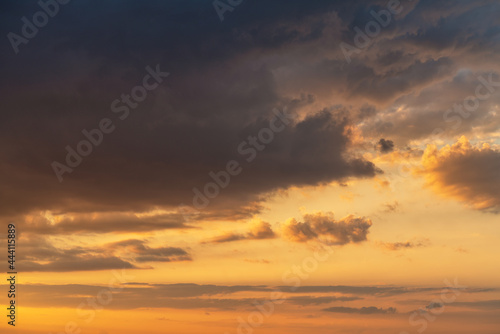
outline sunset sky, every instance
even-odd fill
[[[493,0],[286,0],[128,0],[119,1],[37,0],[0,2],[0,25],[3,37],[0,49],[0,249],[4,252],[3,277],[7,278],[7,224],[16,224],[17,315],[15,328],[7,323],[8,285],[2,279],[0,299],[3,310],[0,333],[39,334],[196,334],[313,334],[499,334],[500,322],[500,2]]]

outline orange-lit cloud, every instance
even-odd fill
[[[260,221],[258,221],[252,225],[249,232],[245,234],[231,233],[226,233],[216,237],[204,243],[223,243],[241,240],[253,240],[268,239],[275,238],[276,236],[269,223]]]
[[[336,221],[332,213],[317,213],[315,214],[308,214],[304,215],[304,222],[299,222],[295,219],[291,219],[286,222],[283,227],[283,234],[285,238],[295,242],[306,242],[310,240],[321,240],[332,244],[343,245],[349,243],[358,243],[367,240],[367,235],[372,224],[371,220],[364,217],[357,217],[350,215]]]
[[[454,198],[466,203],[476,209],[498,211],[500,207],[500,150],[486,143],[479,146],[472,145],[466,137],[462,136],[456,143],[439,149],[434,145],[428,145],[422,159],[423,168],[418,172],[425,176],[428,185],[438,193],[448,197]]]

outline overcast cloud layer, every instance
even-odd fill
[[[224,170],[228,161],[237,160],[243,169],[208,207],[206,212],[230,216],[249,216],[260,210],[259,202],[267,192],[292,186],[313,185],[349,178],[374,177],[377,167],[353,151],[353,126],[359,125],[365,140],[376,142],[384,138],[382,149],[386,151],[429,136],[438,125],[450,137],[470,131],[493,132],[498,129],[498,117],[492,117],[490,106],[498,102],[500,93],[483,102],[473,115],[461,121],[460,126],[443,120],[443,113],[457,102],[455,97],[474,94],[478,76],[493,73],[493,80],[498,80],[498,3],[491,1],[462,2],[459,8],[451,1],[402,1],[402,10],[369,46],[353,55],[349,65],[339,47],[340,42],[353,44],[355,26],[363,27],[372,18],[370,10],[378,11],[386,7],[383,1],[318,1],[295,1],[254,2],[242,4],[221,23],[211,4],[194,1],[158,1],[96,4],[73,2],[61,8],[65,15],[58,15],[16,54],[5,42],[0,56],[1,92],[1,181],[0,206],[3,216],[39,210],[70,211],[115,211],[124,204],[131,210],[141,211],[156,207],[173,208],[182,203],[192,206],[193,186],[201,189],[210,181],[209,172]],[[67,145],[74,148],[84,137],[81,131],[95,129],[103,118],[110,118],[116,127],[88,157],[59,183],[51,165],[53,161],[64,163]],[[238,145],[270,124],[274,108],[286,108],[295,116],[251,162],[246,161],[252,154],[238,154]],[[143,81],[147,66],[157,67],[171,74],[123,119],[125,112],[113,113],[111,104]],[[19,32],[22,23],[19,18],[38,10],[35,4],[2,2],[1,30]]]

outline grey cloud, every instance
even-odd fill
[[[390,152],[394,150],[394,142],[391,140],[387,140],[383,138],[381,138],[377,144],[377,149],[382,153],[386,153]]]
[[[146,262],[158,262],[191,261],[192,259],[189,253],[183,249],[176,247],[160,247],[156,248],[148,246],[145,241],[132,239],[90,248],[84,247],[57,247],[50,241],[46,238],[42,238],[36,237],[32,234],[23,234],[21,240],[24,250],[17,258],[20,268],[27,272],[65,272],[122,269],[146,269],[138,264]]]
[[[121,290],[113,295],[114,302],[108,305],[111,309],[133,309],[142,307],[187,309],[206,308],[231,309],[238,308],[253,308],[254,303],[264,303],[268,301],[272,292],[277,291],[283,291],[283,300],[292,305],[307,307],[311,307],[334,302],[346,302],[363,299],[355,294],[371,294],[382,297],[388,296],[386,294],[380,295],[374,291],[395,290],[394,287],[367,287],[336,287],[306,286],[299,291],[293,287],[249,286],[200,285],[196,284],[154,284],[135,282],[129,282],[116,287]],[[23,291],[31,297],[25,302],[34,307],[47,307],[48,304],[55,307],[72,307],[80,302],[81,297],[76,296],[76,292],[81,296],[95,297],[105,286],[80,285],[33,285],[29,284],[23,286]],[[305,295],[324,292],[335,293],[344,293],[340,291],[351,291],[356,295],[334,296]],[[255,297],[249,298],[245,297],[241,298],[238,293],[251,292]],[[413,292],[421,292],[425,290],[412,289]],[[298,293],[302,294],[299,296],[292,295]],[[369,308],[363,312],[370,312]],[[410,288],[400,288],[404,290]],[[390,296],[401,294],[397,293]],[[51,298],[47,298],[50,294]]]
[[[432,303],[426,306],[426,309],[431,309],[442,308],[444,305],[441,303],[436,302]]]
[[[374,307],[375,306],[372,306],[368,307],[357,308],[345,307],[332,307],[324,309],[323,310],[323,311],[336,313],[346,313],[367,315],[374,314],[391,314],[396,313],[396,309],[391,307],[386,309]]]

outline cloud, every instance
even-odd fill
[[[41,263],[33,261],[23,261],[19,264],[25,272],[63,272],[86,271],[108,270],[115,269],[141,269],[134,265],[117,257],[95,256],[68,256],[64,258],[58,258],[57,260],[46,263]]]
[[[336,313],[342,313],[361,314],[365,315],[374,314],[392,314],[396,313],[397,309],[390,307],[386,309],[374,307],[375,306],[371,306],[369,307],[356,308],[346,307],[332,307],[324,309],[323,310],[323,311]]]
[[[380,243],[380,246],[388,250],[394,251],[398,251],[404,249],[418,248],[425,247],[429,245],[429,241],[426,239],[427,240],[413,241],[400,242],[386,243]]]
[[[428,185],[435,191],[441,195],[459,200],[478,210],[485,210],[498,212],[500,208],[500,172],[500,150],[485,143],[480,146],[473,146],[463,135],[456,143],[439,149],[434,145],[428,145],[422,159],[423,168],[417,172],[425,176]]]
[[[276,236],[269,223],[261,221],[256,221],[258,222],[253,223],[248,233],[244,234],[228,233],[215,237],[208,241],[203,243],[223,243],[236,241],[243,240],[252,240],[271,239],[276,237]]]
[[[206,308],[221,309],[254,309],[254,303],[263,303],[268,301],[271,293],[280,290],[283,294],[283,300],[288,304],[302,307],[314,307],[330,303],[347,302],[364,299],[365,295],[380,297],[394,296],[411,293],[427,293],[431,290],[439,294],[442,289],[398,287],[392,286],[367,287],[359,286],[302,286],[298,288],[291,286],[286,287],[237,285],[233,286],[223,285],[173,284],[155,284],[136,282],[125,282],[119,286],[119,293],[113,293],[113,302],[106,306],[113,309],[160,308],[185,309],[202,309]],[[24,284],[23,288],[24,294],[31,296],[25,300],[25,306],[38,307],[67,307],[72,308],[87,297],[95,297],[104,286],[73,284],[46,285],[40,284]],[[378,313],[390,313],[391,308],[383,309],[366,307],[358,309],[347,308],[339,309],[332,308],[331,312],[373,314]],[[253,298],[247,298],[250,292]],[[336,294],[334,295],[317,295],[319,294]]]
[[[292,220],[287,221],[283,228],[283,233],[286,238],[292,241],[299,242],[305,242],[317,238],[318,234],[314,232],[312,226],[308,223],[297,222],[295,219],[290,219]]]
[[[181,229],[189,229],[194,227],[185,223],[181,213],[163,213],[142,215],[137,213],[99,212],[76,212],[52,213],[50,218],[43,214],[33,214],[22,217],[18,217],[17,221],[22,221],[21,224],[24,229],[33,233],[45,235],[85,233],[96,233],[145,232],[158,230]],[[203,215],[197,219],[202,219],[207,217]]]
[[[29,272],[62,272],[85,271],[120,269],[145,269],[141,264],[148,262],[160,262],[191,261],[192,259],[189,253],[183,249],[175,247],[160,247],[156,248],[148,246],[145,241],[133,239],[110,243],[102,246],[86,247],[75,246],[71,247],[63,246],[56,246],[46,237],[36,237],[32,234],[23,234],[21,241],[26,252],[18,255],[17,261],[24,271]],[[152,269],[152,267],[147,267],[147,269]]]
[[[326,304],[338,301],[351,301],[363,299],[359,297],[353,297],[349,296],[339,297],[331,296],[316,297],[302,296],[300,297],[290,297],[286,299],[288,303],[302,306],[317,305]]]
[[[271,261],[264,259],[244,259],[243,261],[251,263],[257,263],[270,264],[271,262]]]
[[[219,196],[211,201],[207,211],[214,214],[227,210],[230,216],[242,216],[250,205],[257,213],[261,195],[272,190],[294,186],[313,185],[353,177],[373,177],[377,171],[372,163],[347,152],[350,140],[347,134],[348,121],[329,112],[319,111],[289,125],[261,152],[251,147],[247,140],[269,126],[273,109],[289,103],[275,95],[271,75],[267,69],[253,73],[241,73],[236,77],[256,77],[233,85],[234,95],[228,96],[228,90],[213,93],[205,91],[211,84],[192,84],[198,77],[184,78],[175,83],[173,95],[168,98],[161,93],[155,105],[144,106],[144,112],[135,115],[137,121],[117,123],[121,128],[105,138],[105,142],[72,173],[65,175],[65,181],[59,185],[50,167],[51,161],[64,161],[66,145],[75,146],[83,137],[78,135],[82,129],[91,129],[103,114],[117,118],[110,110],[99,110],[97,115],[83,114],[86,119],[74,123],[69,116],[59,115],[60,119],[35,129],[22,129],[18,134],[39,146],[39,154],[32,156],[28,165],[14,153],[17,149],[12,147],[5,151],[0,169],[3,175],[10,175],[3,184],[10,194],[0,201],[3,214],[49,210],[56,212],[117,212],[125,205],[131,211],[142,212],[159,208],[175,208],[182,203],[192,206],[196,188],[203,192],[206,184],[213,181],[208,173],[224,170],[228,161],[237,160],[244,171],[231,179],[231,186],[221,191]],[[194,105],[186,96],[190,90],[199,97],[206,96],[207,101]],[[109,96],[107,101],[94,102],[107,109],[116,96]],[[39,108],[27,105],[18,107],[24,112]],[[216,69],[206,69],[208,77],[217,75]],[[200,110],[222,110],[211,114],[199,114]],[[245,142],[244,155],[238,152],[239,144]],[[164,111],[158,111],[159,105],[168,109],[168,122]],[[259,153],[251,163],[247,160],[253,156],[252,152]],[[41,105],[47,113],[53,107]],[[163,143],[183,143],[179,147]],[[227,105],[217,105],[225,101],[233,101]],[[16,137],[15,133],[8,133],[9,138]],[[177,220],[169,225],[181,225]],[[59,123],[62,128],[52,129]],[[225,117],[230,110],[233,116]],[[168,220],[176,217],[164,217]],[[76,108],[87,108],[83,105]]]
[[[404,294],[434,292],[441,291],[443,288],[412,288],[400,286],[342,286],[303,286],[296,288],[292,288],[284,286],[278,288],[284,291],[296,293],[337,293],[359,295],[367,295],[381,297],[395,296]]]
[[[163,262],[186,261],[191,261],[192,259],[190,255],[183,249],[176,247],[163,247],[153,248],[146,245],[144,241],[135,239],[131,239],[108,244],[105,247],[112,251],[121,248],[128,250],[134,257],[134,261],[139,263],[144,262]]]
[[[0,192],[0,211],[3,215],[22,214],[48,210],[55,212],[119,212],[125,207],[132,212],[145,212],[159,208],[171,209],[182,203],[191,206],[194,188],[202,188],[210,180],[209,173],[224,170],[226,162],[237,158],[245,169],[206,209],[208,215],[247,218],[262,208],[263,195],[271,191],[296,186],[318,185],[353,178],[374,177],[377,168],[352,149],[353,129],[360,128],[370,141],[390,137],[396,147],[402,142],[429,135],[442,119],[443,111],[452,106],[461,87],[468,85],[470,80],[460,80],[462,68],[480,71],[483,66],[497,71],[495,33],[497,2],[485,1],[463,4],[454,9],[427,1],[408,3],[396,23],[384,28],[371,46],[353,57],[353,63],[348,67],[338,44],[343,41],[353,44],[354,26],[362,27],[373,18],[369,11],[381,9],[382,4],[371,1],[356,1],[347,6],[341,0],[304,2],[280,0],[272,3],[258,0],[237,14],[238,19],[226,20],[222,30],[211,3],[126,3],[117,10],[111,3],[101,6],[98,12],[83,3],[66,7],[65,14],[44,28],[45,33],[36,35],[36,43],[24,44],[19,59],[12,51],[0,54],[0,69],[4,82],[1,86],[0,182],[4,191]],[[84,138],[81,131],[93,129],[102,117],[111,118],[117,128],[59,185],[50,166],[52,161],[65,161],[65,145],[74,147]],[[147,65],[157,65],[172,75],[122,122],[110,108],[112,102],[141,82]],[[237,145],[270,124],[273,108],[286,106],[298,115],[249,165],[238,153]],[[481,121],[483,133],[496,131],[497,120],[490,107],[496,103],[493,97],[470,120]],[[26,7],[15,2],[0,12],[0,25],[8,31],[17,24]],[[124,31],[122,18],[138,12],[148,12],[148,17],[138,17]],[[31,52],[36,45],[44,45],[44,54]],[[121,36],[120,41],[110,44],[108,36]],[[348,110],[348,115],[339,116],[339,109]],[[467,122],[467,129],[475,128],[472,122]]]
[[[444,306],[443,303],[435,302],[433,303],[432,303],[426,306],[426,309],[430,310],[431,309],[442,308]]]
[[[462,68],[455,71],[451,77],[443,79],[428,85],[418,92],[402,96],[387,108],[378,112],[372,118],[366,118],[359,124],[364,136],[372,138],[391,137],[397,147],[407,145],[416,140],[425,141],[433,141],[437,139],[452,140],[462,135],[487,137],[495,134],[500,124],[499,120],[495,115],[496,106],[500,103],[500,92],[498,88],[500,68],[488,72],[474,64],[468,63],[467,69]],[[478,88],[482,95],[492,89],[490,97],[480,99],[471,112],[466,111],[464,104],[467,98],[474,98]],[[483,82],[492,82],[486,87]]]
[[[350,215],[337,221],[334,217],[332,213],[318,213],[314,214],[308,214],[304,215],[304,222],[298,222],[294,219],[288,220],[283,226],[283,234],[286,239],[296,242],[306,242],[310,240],[321,240],[330,244],[343,245],[350,243],[358,243],[367,240],[367,235],[372,224],[371,220],[364,217],[357,217]]]
[[[388,140],[381,138],[377,144],[377,149],[382,153],[387,153],[393,151],[394,147],[394,142],[390,140]]]
[[[455,306],[460,307],[464,307],[478,309],[483,309],[496,310],[500,309],[500,300],[484,300],[480,301],[462,302],[456,302],[452,304]]]

